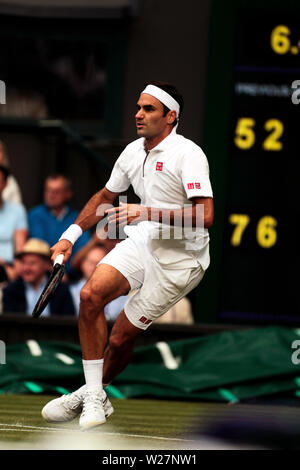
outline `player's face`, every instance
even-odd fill
[[[22,258],[21,274],[24,281],[32,284],[36,284],[40,283],[43,278],[50,267],[49,261],[38,255],[34,254],[25,254]]]
[[[163,106],[161,102],[157,99],[147,94],[141,94],[139,99],[137,105],[138,110],[135,116],[136,121],[137,133],[140,137],[144,137],[147,139],[155,138],[164,133],[168,127],[168,113],[165,117],[163,114]]]

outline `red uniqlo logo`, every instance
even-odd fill
[[[194,189],[194,183],[188,183],[187,185],[188,189]]]
[[[197,189],[201,189],[201,185],[200,182],[196,182],[195,184],[195,188]]]
[[[158,171],[162,171],[163,169],[163,163],[161,162],[157,162],[156,165],[156,170]]]
[[[147,325],[151,323],[153,321],[148,319],[147,318],[143,316],[139,318],[139,321],[144,324]]]

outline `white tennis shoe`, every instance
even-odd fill
[[[105,423],[106,419],[104,410],[103,405],[103,399],[102,390],[96,390],[86,390],[84,393],[82,414],[81,414],[79,422],[80,428],[83,430],[87,430],[89,429]]]
[[[44,419],[48,422],[66,422],[70,421],[74,419],[82,412],[83,406],[84,395],[86,391],[86,384],[80,388],[72,393],[68,394],[52,400],[45,405],[41,413]],[[102,402],[105,414],[105,418],[108,418],[114,411],[110,401],[107,396],[106,392],[103,389],[102,396]]]

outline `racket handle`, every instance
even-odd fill
[[[55,258],[54,265],[57,264],[58,264],[62,265],[64,258],[64,254],[60,253],[62,254],[60,254]]]

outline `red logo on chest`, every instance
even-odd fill
[[[194,189],[194,183],[188,183],[187,185],[188,189]]]
[[[156,171],[163,171],[163,162],[157,162],[156,165]]]

